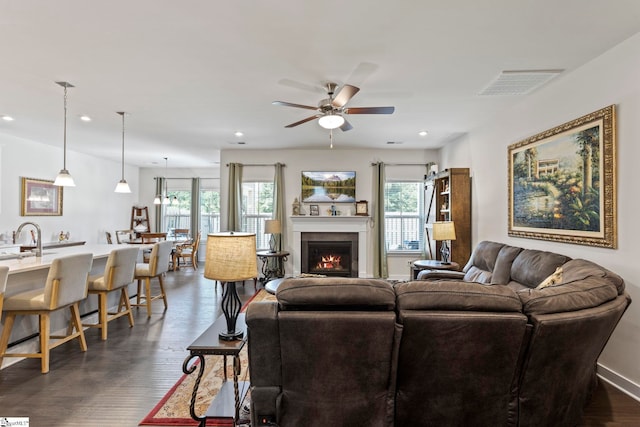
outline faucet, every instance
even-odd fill
[[[16,235],[19,236],[22,230],[25,225],[31,225],[36,229],[37,233],[37,245],[36,254],[35,252],[36,257],[42,257],[43,250],[42,249],[42,236],[41,229],[38,224],[37,224],[33,222],[25,222],[21,224],[20,224],[16,231]]]

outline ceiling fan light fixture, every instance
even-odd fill
[[[335,129],[341,127],[345,123],[345,119],[341,115],[337,114],[328,114],[319,118],[318,122],[320,126],[326,129]]]

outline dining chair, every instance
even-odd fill
[[[126,241],[131,240],[135,237],[135,233],[133,229],[130,229],[126,230],[115,230],[116,240],[118,244],[126,243]]]
[[[6,316],[4,326],[0,340],[0,366],[4,357],[41,358],[41,373],[49,373],[50,350],[66,342],[78,338],[82,352],[88,350],[80,318],[78,303],[87,297],[88,287],[88,276],[92,265],[93,257],[92,253],[86,253],[57,258],[53,260],[43,287],[18,293],[5,298],[3,310]],[[39,319],[39,331],[40,351],[35,353],[8,353],[7,349],[9,340],[15,319],[18,315],[37,315]],[[52,312],[66,308],[70,308],[70,318],[66,336],[52,336],[50,330],[50,316]]]
[[[181,260],[188,260],[192,268],[197,269],[197,257],[199,245],[201,237],[201,232],[198,232],[195,239],[191,242],[186,243],[177,245],[173,253],[173,262],[174,270],[179,270]],[[185,264],[188,266],[189,264]]]
[[[190,234],[190,230],[187,228],[178,228],[174,229],[173,234],[174,240],[180,241],[184,241],[189,239]]]
[[[157,233],[140,233],[140,236],[143,244],[148,243],[153,243],[161,241],[165,241],[167,238],[167,233],[163,232],[159,232]]]
[[[103,275],[89,276],[88,293],[98,295],[98,323],[92,324],[83,323],[83,326],[97,328],[101,328],[101,339],[106,341],[108,330],[108,322],[123,316],[128,316],[130,328],[134,326],[134,321],[128,293],[128,285],[134,281],[135,270],[139,251],[139,247],[134,246],[112,250],[108,257]],[[108,294],[116,291],[120,291],[120,296],[116,312],[109,312],[107,305]]]
[[[5,266],[0,266],[0,317],[1,317],[3,305],[4,295],[6,288],[6,287],[8,276],[9,267]]]
[[[153,245],[149,258],[149,263],[136,263],[134,280],[137,280],[137,290],[136,303],[131,305],[138,307],[146,305],[148,318],[152,313],[151,302],[162,297],[166,311],[167,307],[167,299],[163,282],[163,274],[168,271],[171,252],[174,243],[170,241],[161,241]],[[156,295],[152,295],[151,288],[151,278],[158,278],[160,293]],[[143,279],[145,283],[144,294],[142,292],[142,283]]]

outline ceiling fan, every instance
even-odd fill
[[[331,129],[340,128],[343,132],[352,129],[352,125],[344,118],[344,115],[353,114],[393,114],[395,107],[345,107],[349,100],[360,90],[358,87],[346,84],[341,87],[337,94],[334,93],[338,85],[331,82],[326,84],[325,88],[329,98],[323,99],[319,102],[317,107],[281,101],[273,101],[272,104],[276,105],[307,109],[317,111],[317,113],[311,116],[284,127],[291,128],[318,118],[319,125],[327,129]]]

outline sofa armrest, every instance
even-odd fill
[[[463,280],[466,273],[456,271],[442,270],[423,270],[418,273],[417,280],[438,280],[442,279],[455,280]]]
[[[248,330],[249,369],[253,376],[252,386],[280,387],[281,383],[281,367],[282,363],[280,355],[280,336],[278,322],[278,302],[257,302],[248,305],[246,319]]]

